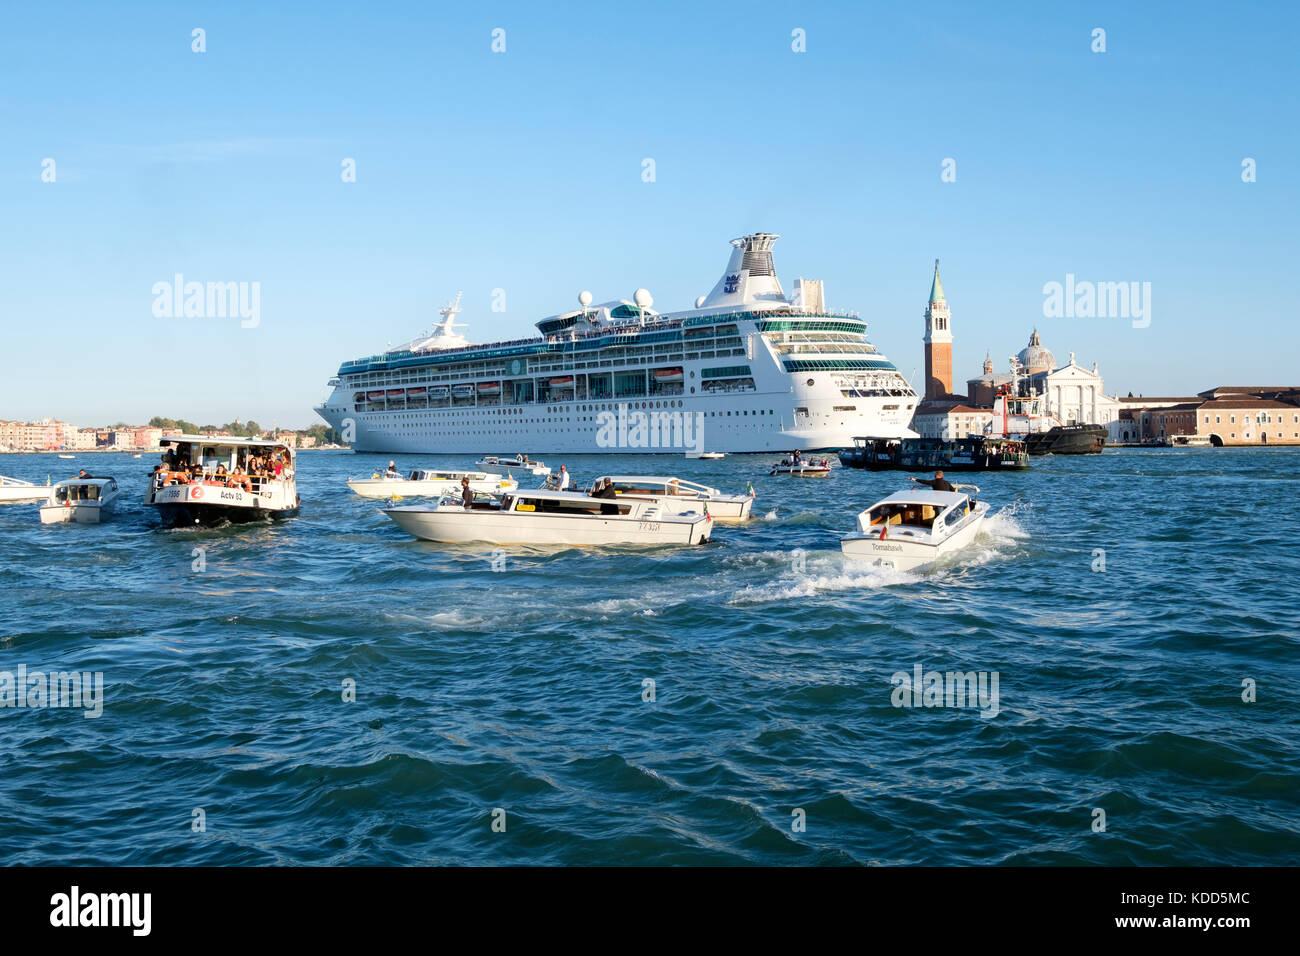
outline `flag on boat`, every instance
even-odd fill
[[[747,488],[748,496],[752,498],[756,498],[756,493],[752,485],[752,482],[747,481]]]
[[[882,526],[882,528],[879,537],[880,540],[886,540],[887,526]]]

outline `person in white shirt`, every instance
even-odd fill
[[[570,477],[568,472],[566,466],[562,465],[559,475],[558,486],[558,490],[564,491],[568,488],[570,481]]]

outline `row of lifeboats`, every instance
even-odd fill
[[[356,403],[380,403],[428,399],[444,400],[450,397],[469,398],[475,395],[493,397],[500,395],[502,390],[501,380],[464,384],[382,389],[355,392],[353,398]],[[651,376],[656,383],[679,383],[683,381],[683,369],[678,366],[651,370]],[[551,388],[558,391],[573,390],[576,383],[574,375],[550,377],[548,383]]]

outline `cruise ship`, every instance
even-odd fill
[[[787,296],[775,272],[772,248],[779,235],[758,232],[735,240],[725,273],[692,310],[661,314],[644,288],[632,297],[596,304],[588,291],[578,295],[579,308],[537,321],[538,338],[474,345],[456,331],[460,297],[439,311],[443,319],[432,331],[384,353],[344,362],[329,383],[333,391],[316,410],[358,452],[409,453],[659,453],[821,451],[853,446],[854,436],[916,437],[909,427],[918,396],[898,369],[867,339],[867,323],[855,314],[827,310],[821,280],[798,279]]]

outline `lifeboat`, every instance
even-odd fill
[[[428,392],[430,397],[436,399],[445,399],[449,394],[450,390],[448,386],[442,385],[444,386],[435,386],[429,389]]]
[[[652,374],[654,381],[661,383],[679,383],[683,381],[683,369],[680,367],[653,369]]]
[[[428,389],[423,387],[419,387],[415,388],[409,388],[406,393],[408,398],[425,398],[428,392]]]
[[[405,398],[406,393],[405,389],[389,389],[386,394],[389,401],[396,400]]]
[[[381,390],[367,392],[368,401],[375,402],[383,402],[385,399],[385,392]]]
[[[491,381],[489,382],[480,382],[477,386],[478,394],[483,395],[499,395],[501,391],[501,383],[498,381]]]
[[[453,394],[459,398],[472,397],[475,393],[475,386],[472,384],[460,384],[453,387]]]
[[[557,389],[571,389],[574,385],[574,376],[560,376],[551,378],[549,381],[551,387]]]

